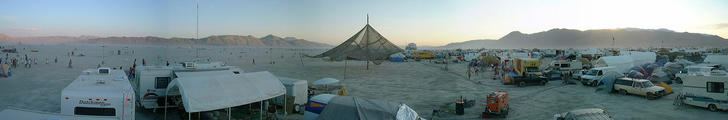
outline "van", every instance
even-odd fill
[[[580,78],[581,81],[583,85],[597,86],[602,76],[603,75],[607,72],[612,71],[616,71],[616,68],[612,67],[596,67],[598,68],[593,68],[587,71],[586,74],[582,75]]]
[[[624,95],[631,94],[639,95],[647,97],[649,99],[655,99],[661,97],[665,94],[665,88],[658,86],[656,86],[650,82],[651,81],[645,79],[625,78],[619,78],[615,80],[614,86],[614,90],[619,92],[619,93]]]
[[[101,68],[84,70],[81,75],[62,90],[60,99],[61,103],[61,114],[65,115],[82,116],[86,116],[98,118],[108,118],[124,120],[134,120],[135,110],[135,93],[124,71],[115,69],[111,69],[107,67],[99,67]]]

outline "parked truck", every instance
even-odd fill
[[[539,69],[539,67],[541,64],[540,60],[536,59],[528,58],[516,58],[513,63],[513,68],[517,75],[519,75],[523,76],[527,74],[535,74],[533,75],[541,76],[542,74]]]

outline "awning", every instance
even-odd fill
[[[262,72],[258,72],[238,74],[230,74],[194,76],[188,76],[177,78],[171,82],[167,89],[169,94],[178,93],[182,96],[183,103],[186,111],[189,112],[195,112],[215,110],[238,106],[273,98],[285,94],[285,88],[278,79],[278,78],[269,72],[266,71]]]

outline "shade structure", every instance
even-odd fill
[[[215,110],[238,106],[273,98],[285,94],[286,90],[278,78],[269,72],[265,71],[259,72],[237,74],[227,74],[200,76],[195,76],[183,77],[175,79],[167,88],[168,94],[174,94],[176,93],[181,95],[186,112],[195,112]]]
[[[383,61],[388,60],[387,58],[394,53],[403,52],[403,50],[389,41],[368,24],[354,35],[347,40],[341,44],[319,55],[313,56],[315,58],[328,57],[334,60],[343,60],[348,58],[357,60],[368,61],[372,61],[376,64],[379,64]]]

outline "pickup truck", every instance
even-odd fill
[[[525,76],[519,77],[514,78],[513,82],[516,83],[517,86],[520,87],[526,86],[528,84],[534,84],[545,85],[548,81],[548,79],[546,77],[540,76],[533,74],[526,74]]]

